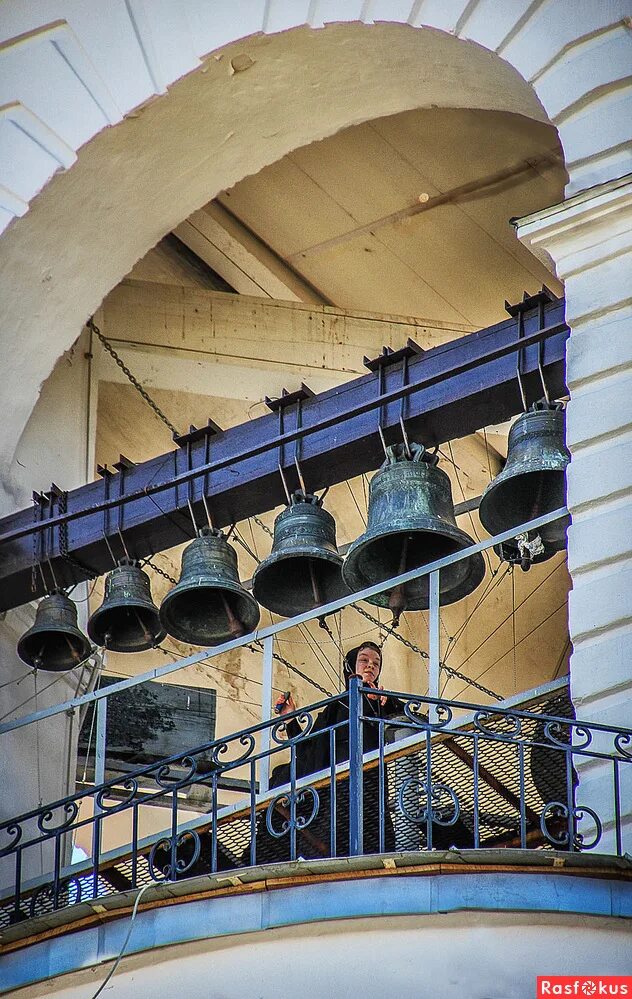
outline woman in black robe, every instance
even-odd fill
[[[336,803],[335,808],[336,842],[334,851],[331,840],[331,767],[349,760],[349,708],[347,699],[331,701],[319,712],[306,735],[296,719],[290,719],[286,726],[287,738],[293,741],[296,758],[296,779],[328,771],[315,789],[318,798],[309,790],[300,793],[296,805],[296,816],[306,824],[297,831],[297,855],[306,858],[337,855],[346,856],[349,852],[349,783],[346,775],[336,781]],[[344,671],[347,688],[352,675],[358,675],[363,686],[373,688],[376,693],[363,693],[361,706],[363,754],[379,748],[379,730],[386,727],[385,720],[403,711],[400,700],[380,693],[378,681],[382,665],[381,649],[372,642],[366,642],[346,653]],[[289,801],[281,798],[264,822],[260,820],[257,835],[257,861],[262,862],[285,860],[290,858],[289,832],[277,837],[270,830],[280,831],[290,815]],[[379,772],[377,762],[374,767],[363,771],[363,853],[374,853],[380,851],[379,816],[380,787]],[[382,782],[383,852],[394,849],[393,827],[387,804],[386,778]],[[270,783],[272,788],[287,784],[290,780],[290,764],[282,764],[273,770]],[[292,696],[278,701],[277,710],[282,715],[298,710]],[[335,729],[335,762],[331,758],[331,743],[330,732],[334,725]]]

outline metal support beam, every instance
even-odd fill
[[[516,373],[517,317],[427,351],[407,361],[407,384],[402,384],[402,361],[381,371],[383,390],[378,402],[378,371],[306,400],[302,405],[300,427],[293,412],[287,412],[284,434],[280,437],[275,413],[214,435],[204,434],[187,446],[100,480],[58,497],[51,492],[43,505],[16,513],[0,521],[0,612],[44,594],[42,574],[32,572],[33,556],[48,568],[49,560],[60,586],[106,572],[112,565],[106,537],[118,552],[120,528],[131,556],[141,558],[191,539],[192,529],[187,503],[189,497],[201,524],[205,521],[202,496],[207,497],[214,524],[220,527],[266,511],[285,502],[277,464],[279,446],[301,439],[301,468],[310,492],[377,468],[383,457],[377,426],[379,406],[387,444],[401,440],[400,411],[403,399],[405,425],[409,436],[430,447],[470,434],[482,426],[504,421],[522,409]],[[564,371],[566,328],[563,299],[545,305],[543,331],[535,308],[523,318],[523,382],[532,401],[542,393],[538,369],[540,360],[551,396],[565,395]],[[285,470],[291,490],[300,486],[293,465]]]

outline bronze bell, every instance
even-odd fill
[[[236,552],[221,532],[204,528],[198,536],[183,552],[180,580],[164,599],[160,611],[161,622],[168,633],[184,643],[202,646],[215,646],[253,631],[259,623],[260,613],[255,598],[240,584]]]
[[[509,431],[507,461],[502,471],[487,487],[481,499],[479,510],[480,521],[491,535],[503,532],[564,506],[566,493],[565,471],[571,457],[565,445],[565,422],[562,404],[540,402],[518,417]],[[496,547],[497,553],[506,561],[521,564],[526,569],[533,563],[547,560],[565,547],[569,517],[545,525],[537,531],[523,532],[510,541]]]
[[[130,653],[142,651],[155,647],[166,635],[161,625],[158,609],[152,599],[149,576],[132,559],[124,559],[106,576],[104,600],[101,605],[91,616],[88,623],[88,633],[94,643],[114,652]]]
[[[260,604],[276,614],[291,617],[345,596],[349,593],[342,578],[341,568],[343,561],[337,550],[335,521],[331,515],[323,509],[320,500],[312,495],[298,492],[293,495],[291,504],[275,519],[272,552],[258,565],[253,578],[253,593]]]
[[[449,476],[436,466],[436,460],[420,445],[412,443],[408,457],[402,445],[388,448],[388,457],[370,483],[367,531],[351,545],[343,566],[343,575],[348,587],[356,591],[445,557],[475,544],[470,536],[456,525]],[[450,604],[466,596],[476,588],[484,577],[484,562],[481,554],[474,554],[442,570],[440,576],[440,604]],[[429,604],[428,577],[424,576],[369,599],[370,603],[391,609],[396,623],[402,611],[426,609]]]
[[[55,592],[42,600],[38,605],[34,624],[20,639],[17,646],[18,655],[28,665],[35,668],[55,672],[65,671],[77,666],[87,658],[90,653],[91,647],[89,640],[77,627],[77,608],[73,601],[63,592]]]

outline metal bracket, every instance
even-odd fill
[[[315,397],[316,393],[302,382],[299,388],[293,392],[289,392],[283,387],[281,396],[277,398],[272,398],[265,396],[264,400],[266,407],[273,412],[277,412],[299,402]]]
[[[505,311],[513,318],[532,310],[541,305],[552,304],[558,300],[557,296],[545,285],[542,285],[541,290],[535,294],[531,295],[526,291],[523,292],[523,300],[512,305],[506,299],[504,305]]]
[[[222,428],[209,417],[206,425],[198,428],[191,424],[188,433],[182,434],[173,434],[173,440],[178,447],[182,447],[188,444],[194,443],[205,438],[223,433]]]
[[[363,365],[372,371],[376,371],[383,367],[392,365],[404,359],[425,354],[425,350],[412,339],[408,338],[405,346],[396,350],[384,345],[381,353],[371,360],[365,356],[363,359]]]

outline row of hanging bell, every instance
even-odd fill
[[[34,624],[20,639],[17,650],[21,659],[33,668],[56,672],[72,669],[88,657],[93,643],[114,652],[129,653],[145,651],[158,645],[168,634],[190,645],[213,646],[254,631],[260,618],[258,603],[239,581],[236,552],[220,531],[204,529],[183,553],[180,580],[166,596],[159,611],[152,598],[149,577],[134,560],[124,559],[106,576],[104,600],[88,621],[88,639],[78,627],[76,606],[64,592],[55,592],[44,598],[38,606]]]
[[[502,533],[565,506],[566,497],[566,468],[570,460],[570,454],[565,443],[565,415],[562,403],[541,401],[519,416],[510,428],[507,458],[504,468],[488,486],[482,496],[479,508],[479,516],[482,524],[491,535]],[[512,564],[519,564],[526,571],[534,564],[548,560],[565,547],[569,517],[542,526],[538,531],[521,532],[514,538],[494,547],[501,559]]]
[[[258,603],[279,615],[291,617],[465,549],[475,542],[456,524],[449,477],[437,465],[437,459],[417,443],[388,448],[386,460],[370,482],[367,531],[351,545],[344,562],[337,549],[334,519],[315,496],[296,492],[287,508],[275,519],[272,553],[258,565],[253,581],[253,597],[239,581],[236,552],[221,532],[207,528],[184,550],[180,580],[165,598],[159,612],[153,601],[148,576],[135,562],[125,559],[106,578],[104,601],[89,620],[88,633],[94,643],[117,652],[139,652],[157,645],[168,634],[189,645],[212,646],[253,631],[260,620]],[[565,472],[570,456],[564,442],[564,414],[562,404],[538,403],[519,417],[510,428],[506,466],[486,489],[478,511],[483,525],[491,534],[500,533],[565,505]],[[60,591],[41,601],[34,624],[17,645],[21,658],[31,666],[57,671],[73,668],[88,656],[91,644],[78,628],[75,604]],[[567,519],[547,525],[537,532],[524,533],[498,547],[499,556],[524,568],[549,558],[564,548]],[[440,576],[440,604],[452,604],[474,591],[484,577],[484,561],[478,552],[443,569]],[[396,622],[403,611],[428,609],[428,577],[422,577],[368,599],[371,604],[390,609]]]
[[[437,465],[437,459],[419,445],[388,447],[386,460],[372,479],[370,487],[367,531],[350,546],[345,560],[339,555],[336,545],[335,522],[316,497],[300,492],[294,494],[289,505],[275,520],[272,553],[258,566],[253,579],[253,592],[259,603],[275,613],[289,617],[305,612],[463,549],[475,542],[456,525],[449,478]],[[440,576],[440,600],[442,604],[452,603],[466,596],[476,588],[484,576],[483,558],[477,554],[446,568]],[[391,609],[395,623],[403,611],[428,608],[428,579],[423,577],[368,599],[371,604]]]

